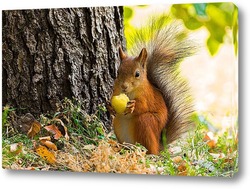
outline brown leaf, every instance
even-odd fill
[[[216,147],[216,143],[215,140],[209,140],[211,141],[207,141],[207,145],[211,148],[215,148]]]
[[[58,140],[62,135],[62,134],[56,125],[52,124],[53,125],[49,125],[44,127],[47,131],[51,132],[54,136],[53,135],[54,139]]]
[[[38,155],[51,164],[55,164],[56,163],[56,159],[54,154],[48,150],[45,146],[39,145],[35,150]]]
[[[29,138],[32,138],[40,131],[41,125],[38,121],[34,120],[31,124],[31,126],[27,134]]]
[[[57,150],[57,146],[52,142],[47,140],[48,141],[41,141],[41,143],[50,149],[57,151],[55,150]]]
[[[67,141],[69,140],[69,135],[68,134],[67,127],[66,127],[61,119],[56,118],[52,120],[59,122],[63,128],[65,133],[65,135],[64,136]]]
[[[179,172],[187,171],[186,170],[187,168],[186,163],[184,160],[178,167],[179,168],[177,168]]]
[[[44,137],[40,137],[39,139],[40,143],[44,145],[50,149],[55,150],[57,150],[57,146],[52,142],[51,141],[51,137],[50,136],[46,136]]]

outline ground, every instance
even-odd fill
[[[118,143],[112,130],[108,132],[100,120],[100,114],[106,111],[104,106],[101,106],[95,115],[88,115],[83,110],[79,102],[65,99],[62,105],[54,115],[41,115],[36,118],[30,114],[20,117],[16,115],[15,109],[8,106],[3,107],[2,121],[3,127],[2,148],[2,167],[6,169],[43,170],[71,171],[78,172],[126,173],[139,174],[175,175],[186,176],[209,176],[232,177],[238,170],[238,137],[237,132],[233,129],[221,132],[210,131],[207,126],[209,122],[199,119],[201,117],[195,114],[194,121],[197,126],[193,133],[188,133],[181,139],[170,145],[158,155],[152,155],[146,154],[146,149],[139,144],[134,145],[130,144],[122,144]]]

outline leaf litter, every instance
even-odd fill
[[[81,108],[77,107],[70,101],[65,100],[63,108],[51,118],[41,115],[37,121],[30,113],[23,117],[14,119],[12,114],[10,117],[14,120],[13,126],[16,132],[13,138],[21,135],[28,141],[19,140],[12,142],[8,137],[3,141],[8,143],[3,145],[3,168],[12,169],[37,170],[55,170],[81,172],[116,173],[149,174],[178,175],[182,176],[207,175],[211,172],[217,173],[216,162],[225,162],[223,165],[227,163],[231,168],[237,160],[238,153],[235,152],[236,147],[231,148],[229,156],[225,153],[227,145],[222,146],[224,150],[218,149],[217,141],[211,133],[205,132],[202,138],[194,144],[193,138],[190,146],[196,148],[186,151],[185,150],[184,144],[173,144],[162,154],[158,156],[146,154],[146,150],[142,145],[122,144],[118,143],[114,135],[113,131],[107,132],[103,124],[96,115],[87,115]],[[22,123],[25,127],[25,131],[17,128],[15,124],[17,122]],[[208,156],[204,157],[204,152],[200,153],[198,149],[202,147],[207,151]],[[208,173],[200,173],[199,166]],[[232,176],[232,171],[228,170],[227,175]],[[215,141],[215,145],[210,145],[209,141]],[[11,120],[8,124],[8,128],[10,128]],[[26,143],[33,143],[30,146]],[[10,134],[4,135],[9,137]],[[201,154],[197,157],[198,152]],[[211,158],[206,159],[209,155]]]

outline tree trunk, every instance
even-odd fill
[[[2,44],[3,67],[3,106],[9,104],[17,109],[20,114],[29,112],[35,115],[56,111],[57,104],[66,97],[79,99],[84,105],[86,112],[93,113],[97,110],[98,105],[106,102],[110,97],[112,90],[113,82],[117,72],[119,60],[117,51],[119,45],[124,46],[125,43],[123,35],[123,11],[122,7],[98,7],[94,8],[47,9],[27,10],[13,10],[3,11],[3,35]],[[102,115],[103,122],[108,120],[108,115]]]

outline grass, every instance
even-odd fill
[[[21,133],[14,128],[13,124],[13,120],[20,119],[15,113],[15,109],[8,107],[4,107],[2,121],[3,125],[2,156],[2,167],[6,169],[50,170],[67,171],[92,172],[151,174],[187,176],[207,176],[232,177],[238,170],[238,143],[237,136],[232,128],[222,133],[215,133],[213,138],[207,136],[209,132],[205,123],[201,122],[198,115],[194,116],[194,121],[197,125],[196,129],[193,133],[186,136],[185,140],[181,140],[169,145],[167,149],[161,152],[158,156],[154,155],[147,155],[144,147],[139,144],[134,145],[128,144],[119,144],[116,140],[114,133],[107,131],[100,119],[100,115],[106,110],[102,105],[94,115],[87,115],[79,102],[65,99],[60,109],[53,115],[42,115],[36,119],[41,125],[41,129],[33,138],[29,138],[26,133]],[[45,146],[39,138],[48,136],[51,138],[50,142],[56,145],[57,150],[53,150],[46,146],[48,152],[42,151],[47,154],[44,156],[38,153],[39,146]],[[49,125],[54,125],[58,127],[63,136],[58,139],[54,138],[54,134],[49,132],[44,128]],[[56,161],[49,161],[49,157],[55,160]],[[67,132],[69,136],[69,140],[65,135]]]

